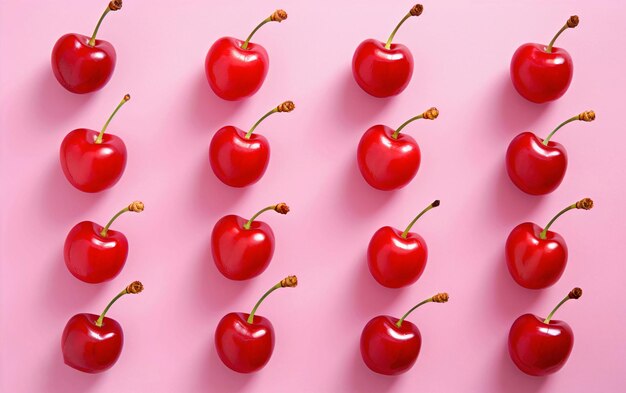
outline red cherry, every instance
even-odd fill
[[[417,220],[430,209],[439,206],[440,201],[436,200],[415,217],[403,232],[388,226],[382,227],[375,233],[370,241],[367,253],[368,267],[373,277],[382,285],[389,288],[398,288],[410,285],[416,282],[422,274],[426,265],[428,253],[425,241],[419,234],[409,232]]]
[[[278,10],[263,21],[253,30],[245,41],[230,37],[222,37],[214,43],[207,54],[205,62],[205,73],[210,86],[217,96],[223,99],[231,101],[240,100],[251,96],[257,92],[263,84],[269,68],[269,58],[265,49],[260,45],[249,42],[252,37],[260,27],[269,22],[280,22],[287,19],[287,13],[282,10]]]
[[[143,290],[143,286],[139,281],[135,281],[116,296],[107,306],[100,316],[86,313],[75,315],[68,321],[64,329],[61,342],[61,347],[65,364],[80,371],[88,373],[100,373],[112,367],[117,361],[121,353],[124,340],[123,331],[119,323],[113,319],[104,316],[115,301],[126,294],[137,294]]]
[[[274,234],[270,226],[263,222],[254,220],[265,211],[273,210],[282,214],[289,212],[289,208],[284,202],[263,209],[254,215],[250,220],[234,215],[223,216],[215,225],[211,237],[211,247],[213,259],[219,271],[227,278],[234,280],[246,280],[258,276],[268,267],[273,255],[275,246],[275,239]]]
[[[543,140],[539,139],[535,134],[528,132],[521,133],[513,139],[507,150],[506,157],[506,166],[508,175],[514,184],[521,190],[532,195],[543,195],[554,191],[561,183],[565,175],[568,160],[566,149],[560,144],[550,140],[555,133],[566,124],[578,120],[589,122],[595,119],[595,111],[586,111],[569,119],[562,123]]]
[[[54,75],[60,84],[69,91],[73,93],[82,94],[97,91],[106,85],[112,76],[116,62],[116,53],[114,48],[109,42],[95,39],[104,17],[110,12],[122,9],[122,0],[111,1],[99,20],[91,37],[78,34],[66,34],[57,41],[52,51],[51,62]]]
[[[131,98],[127,94],[109,118],[99,133],[89,129],[76,129],[69,133],[62,142],[60,150],[60,159],[63,172],[70,183],[79,190],[91,193],[99,192],[111,187],[117,183],[123,174],[126,165],[127,153],[124,142],[117,136],[105,133],[110,122],[122,105]]]
[[[522,315],[515,321],[511,327],[508,340],[508,347],[511,358],[517,367],[525,373],[534,376],[543,376],[555,373],[564,366],[572,350],[574,338],[571,327],[563,321],[552,321],[551,319],[556,310],[569,299],[578,299],[582,294],[582,289],[574,288],[554,309],[545,320],[531,314]]]
[[[267,291],[256,304],[250,314],[240,313],[229,313],[220,320],[215,333],[215,346],[219,357],[226,366],[234,371],[241,373],[250,373],[258,371],[266,365],[271,357],[275,342],[273,326],[269,320],[255,314],[258,307],[265,298],[276,289],[297,286],[297,276],[289,276]]]
[[[581,209],[588,210],[593,207],[593,200],[586,198],[563,209],[542,229],[537,225],[529,222],[523,223],[514,228],[507,239],[505,249],[507,267],[513,278],[519,285],[529,289],[542,289],[550,286],[557,282],[563,273],[567,263],[568,253],[566,242],[560,234],[548,230],[558,217],[571,209]]]
[[[410,16],[419,16],[423,10],[423,5],[417,4],[406,14],[393,31],[385,44],[377,40],[367,39],[358,46],[354,54],[352,62],[352,73],[357,84],[367,93],[375,97],[388,97],[400,94],[408,85],[412,77],[414,62],[410,50],[402,44],[392,44],[393,38],[400,27]]]
[[[64,248],[64,255],[65,263],[70,273],[80,280],[89,283],[99,283],[113,279],[118,275],[124,266],[128,255],[128,241],[124,234],[110,229],[109,228],[116,218],[127,211],[140,212],[145,208],[142,202],[136,201],[117,213],[107,224],[104,228],[94,222],[86,221],[81,222],[72,228],[66,238]]]
[[[433,120],[440,114],[436,108],[432,108],[422,114],[408,120],[395,130],[383,125],[377,125],[368,129],[361,138],[357,151],[357,159],[360,172],[368,184],[377,189],[387,191],[404,187],[414,178],[420,166],[421,156],[419,148],[416,142],[411,136],[399,133],[404,127],[415,120],[423,118]]]
[[[360,342],[360,349],[363,361],[374,372],[386,375],[399,375],[409,370],[415,363],[420,351],[422,340],[418,327],[405,319],[412,311],[424,304],[430,302],[444,303],[449,300],[448,294],[441,293],[419,303],[411,309],[400,319],[383,315],[375,317],[368,322],[362,332]]]
[[[266,138],[261,135],[253,133],[259,124],[270,115],[280,112],[290,112],[296,108],[292,101],[286,101],[267,113],[260,119],[255,124],[247,133],[236,127],[232,126],[223,127],[216,132],[211,141],[209,148],[209,155],[211,167],[216,176],[225,184],[234,187],[245,187],[255,183],[263,176],[268,166],[270,154],[270,147]]]
[[[579,20],[577,16],[572,16],[554,37],[547,47],[541,44],[524,44],[517,49],[512,58],[510,68],[511,79],[515,88],[519,94],[528,100],[537,103],[543,103],[560,98],[567,90],[571,82],[573,74],[573,62],[568,52],[564,49],[553,47],[556,40],[562,32],[568,28],[577,27]]]

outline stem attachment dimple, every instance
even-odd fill
[[[273,210],[280,214],[284,214],[283,215],[287,214],[290,210],[289,206],[285,203],[277,203],[279,204],[269,206],[263,209],[258,212],[243,225],[244,229],[249,230],[251,227],[253,221],[259,216],[263,213],[270,210]]]
[[[116,11],[122,8],[122,0],[112,0],[107,7],[101,16],[88,43],[88,45],[92,47],[95,46],[96,37],[101,24],[107,14],[111,11]]]
[[[407,236],[409,232],[418,219],[428,211],[433,208],[437,207],[441,204],[439,200],[436,200],[433,202],[419,213],[409,224],[401,235],[402,238],[406,239]]]
[[[259,300],[255,305],[248,317],[247,323],[252,324],[254,320],[254,316],[258,308],[265,298],[270,294],[277,289],[284,288],[293,288],[297,286],[298,280],[296,276],[288,276],[275,285],[266,292]]]
[[[111,306],[121,297],[127,294],[137,294],[143,291],[143,284],[139,281],[135,281],[130,284],[123,290],[114,297],[108,304],[95,323],[97,327],[101,327],[106,314]]]
[[[582,289],[578,287],[575,287],[575,288],[571,290],[567,296],[557,304],[557,305],[550,313],[543,322],[548,325],[553,316],[556,311],[566,302],[571,299],[579,299],[582,295]]]
[[[583,198],[583,199],[573,204],[568,206],[562,210],[555,216],[550,220],[544,229],[539,235],[540,239],[546,239],[548,230],[553,223],[563,214],[570,210],[575,209],[589,210],[593,208],[593,201],[589,198]]]
[[[446,293],[438,293],[432,297],[421,302],[416,305],[407,312],[396,322],[396,326],[399,328],[401,327],[402,323],[406,318],[409,314],[422,305],[431,302],[440,303],[444,303],[448,301],[450,296]]]
[[[397,25],[390,35],[385,45],[385,49],[390,49],[393,40],[397,32],[404,22],[408,19],[413,16],[418,16],[422,14],[423,10],[423,5],[419,4],[415,4],[411,9],[402,19]]]
[[[144,204],[140,201],[134,201],[129,205],[115,214],[102,230],[99,234],[103,237],[106,237],[110,226],[119,216],[126,212],[130,211],[138,213],[142,212],[144,209]]]
[[[131,98],[129,94],[126,94],[113,112],[108,119],[97,137],[94,143],[96,144],[100,144],[102,143],[104,134],[109,124],[113,118],[122,106]]]
[[[279,113],[283,112],[287,113],[293,111],[295,108],[295,104],[291,101],[285,101],[279,105],[268,112],[255,123],[250,130],[246,134],[244,138],[249,139],[254,131],[261,122],[271,115],[275,113]]]
[[[414,121],[420,119],[434,120],[438,117],[439,113],[438,108],[432,107],[423,113],[412,118],[406,121],[397,128],[392,135],[392,138],[397,139],[399,135],[401,130],[409,124]]]
[[[560,124],[544,139],[542,143],[547,146],[550,140],[555,133],[561,128],[567,124],[574,121],[582,121],[589,122],[594,121],[596,116],[594,110],[588,110],[570,118]]]
[[[267,23],[272,22],[281,22],[286,19],[287,19],[288,15],[284,10],[280,9],[272,13],[269,17],[265,19],[258,25],[255,28],[248,36],[245,41],[242,45],[242,49],[246,50],[248,48],[249,42],[253,36],[261,27]]]
[[[573,15],[568,19],[566,23],[556,34],[550,42],[546,50],[547,53],[552,53],[552,49],[554,44],[556,40],[561,34],[564,31],[569,28],[575,28],[579,23],[579,17],[575,15]]]

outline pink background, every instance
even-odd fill
[[[127,1],[122,11],[108,16],[98,37],[113,42],[119,55],[115,76],[104,90],[87,96],[71,95],[58,85],[50,69],[50,51],[56,39],[68,31],[90,34],[106,1],[29,1],[2,1],[0,10],[1,172],[0,386],[3,392],[216,391],[389,392],[547,392],[618,391],[626,382],[626,308],[623,304],[625,276],[624,136],[625,1],[426,1],[423,16],[408,21],[395,38],[412,49],[416,62],[414,78],[404,94],[389,100],[372,99],[356,86],[349,71],[353,50],[365,37],[384,39],[411,4],[407,1]],[[527,219],[543,226],[557,210],[587,195],[597,203],[591,212],[571,212],[552,227],[568,240],[570,262],[559,284],[538,293],[520,288],[509,278],[503,258],[503,244],[510,229]],[[219,274],[210,258],[209,241],[213,223],[227,213],[249,216],[263,206],[283,200],[293,208],[288,216],[264,215],[278,236],[274,261],[262,276],[249,282],[230,282]],[[124,139],[130,154],[124,178],[112,189],[95,196],[73,190],[61,173],[57,150],[66,133],[79,126],[99,129],[122,96],[128,92],[132,97],[108,130]],[[224,34],[244,38],[256,23],[280,6],[290,12],[287,22],[265,26],[254,39],[268,50],[272,64],[263,88],[252,99],[238,103],[222,102],[212,93],[204,77],[203,60],[212,42]],[[435,104],[441,117],[433,122],[419,121],[405,131],[417,138],[423,153],[422,168],[412,183],[401,191],[385,193],[369,188],[358,173],[354,152],[364,130],[378,122],[393,126]],[[507,331],[515,318],[526,311],[544,315],[576,284],[586,291],[580,301],[567,304],[557,315],[572,325],[577,340],[566,368],[548,378],[531,378],[516,370],[506,351]],[[595,123],[570,125],[555,136],[571,154],[569,171],[559,190],[543,198],[526,196],[512,186],[504,171],[504,154],[509,141],[520,132],[531,129],[543,137],[562,120],[589,108],[598,113]],[[127,267],[112,283],[87,285],[74,279],[63,266],[62,247],[68,229],[83,219],[103,224],[118,210],[136,198],[146,202],[145,213],[124,216],[113,226],[128,236],[131,246]],[[108,314],[122,323],[127,341],[116,367],[101,375],[86,375],[63,365],[59,337],[68,318],[79,312],[99,313],[109,299],[130,281],[140,278],[147,288],[142,295],[122,299]],[[259,310],[276,328],[277,344],[269,366],[255,375],[239,375],[222,366],[213,348],[213,331],[220,317],[231,311],[248,311],[263,291],[287,274],[298,274],[300,287],[275,293]],[[569,92],[557,102],[539,107],[517,96],[508,78],[509,59],[518,45],[530,41],[546,43],[570,14],[581,15],[580,27],[561,36],[558,45],[570,51],[577,69]],[[260,183],[247,189],[231,189],[218,182],[208,166],[208,144],[215,130],[228,123],[245,129],[273,106],[286,99],[295,100],[296,112],[271,117],[257,131],[269,138],[273,151],[268,171]],[[361,328],[377,314],[401,315],[416,302],[445,289],[452,297],[446,305],[427,305],[409,318],[420,327],[424,341],[419,360],[411,371],[395,379],[374,374],[361,363],[358,347]],[[432,255],[419,283],[400,291],[379,287],[368,273],[364,255],[371,234],[383,224],[403,228],[418,211],[438,197],[443,203],[414,227],[427,241]]]

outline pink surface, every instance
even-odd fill
[[[624,304],[625,254],[623,94],[626,2],[620,1],[427,1],[423,16],[407,22],[395,39],[411,47],[417,64],[413,80],[403,95],[386,101],[369,97],[356,86],[349,71],[353,49],[368,37],[385,39],[410,2],[356,1],[278,2],[128,1],[121,12],[107,16],[99,36],[116,45],[118,65],[110,84],[96,94],[76,97],[59,87],[50,70],[50,51],[56,39],[66,32],[91,33],[105,1],[2,1],[0,12],[1,165],[0,388],[3,392],[106,392],[127,390],[160,392],[283,391],[320,392],[384,391],[397,392],[547,392],[618,391],[626,382],[626,308]],[[509,230],[527,219],[542,225],[559,209],[586,195],[597,203],[591,212],[571,212],[552,227],[567,239],[571,261],[559,283],[537,293],[518,287],[507,273],[502,249]],[[249,216],[264,205],[286,200],[293,209],[287,216],[265,215],[277,236],[275,260],[263,275],[249,282],[229,282],[217,272],[209,253],[212,224],[228,213]],[[130,155],[125,175],[113,189],[95,196],[73,190],[61,173],[57,149],[66,133],[79,126],[99,129],[120,98],[127,92],[133,96],[108,129],[125,140]],[[287,22],[265,26],[255,37],[269,52],[272,64],[264,87],[251,99],[237,104],[216,99],[204,78],[203,61],[211,42],[226,34],[243,38],[258,21],[280,6],[290,12]],[[356,168],[356,146],[364,130],[377,122],[394,126],[434,104],[442,113],[435,122],[418,122],[406,130],[419,141],[424,160],[416,179],[405,189],[388,194],[367,187]],[[567,367],[549,378],[531,378],[518,371],[507,356],[506,339],[511,322],[525,311],[545,315],[575,284],[585,289],[580,301],[568,303],[557,315],[572,326],[576,341]],[[513,187],[504,171],[504,155],[509,141],[519,132],[530,129],[544,135],[564,119],[587,108],[599,114],[594,124],[573,123],[554,137],[569,149],[570,167],[561,188],[547,197],[528,197]],[[300,287],[275,293],[259,310],[276,327],[277,343],[271,363],[256,375],[236,375],[220,363],[213,346],[213,333],[218,320],[229,311],[248,311],[263,291],[287,274],[298,274]],[[111,283],[96,285],[81,284],[68,273],[62,259],[63,240],[73,224],[86,219],[105,224],[112,214],[135,198],[146,202],[143,214],[122,216],[114,227],[129,237],[130,253],[125,270]],[[122,324],[127,341],[116,367],[101,375],[86,375],[63,365],[59,340],[66,321],[77,312],[99,312],[113,295],[135,278],[147,286],[142,295],[122,299],[108,314]],[[570,14],[581,15],[580,27],[561,36],[558,46],[568,48],[575,62],[574,80],[567,94],[556,103],[540,106],[521,100],[508,79],[509,59],[518,45],[530,41],[546,42]],[[208,166],[208,144],[215,130],[228,123],[247,129],[262,113],[287,98],[298,105],[293,113],[272,116],[257,131],[269,138],[274,153],[264,179],[249,189],[231,189],[218,182]],[[396,379],[373,374],[362,363],[358,349],[360,330],[370,318],[381,313],[399,316],[416,302],[444,289],[452,296],[448,305],[429,304],[409,318],[421,328],[424,344],[414,369]],[[425,273],[413,287],[391,291],[376,284],[367,271],[365,253],[370,236],[383,224],[403,228],[418,211],[438,197],[443,202],[414,227],[427,241],[430,253]]]

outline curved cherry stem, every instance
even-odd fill
[[[144,207],[143,203],[139,201],[135,201],[114,215],[105,226],[100,233],[101,237],[106,237],[110,226],[119,216],[126,212],[131,211],[139,213],[139,212],[143,211]]]
[[[246,134],[244,138],[249,139],[254,131],[258,126],[261,122],[271,115],[275,113],[290,112],[295,109],[295,104],[291,101],[285,101],[279,105],[268,112],[258,120]]]
[[[288,276],[275,285],[267,291],[264,294],[258,301],[250,313],[247,319],[247,323],[252,324],[254,321],[254,317],[257,310],[260,305],[264,300],[270,294],[274,291],[281,288],[290,287],[292,288],[297,286],[297,276]]]
[[[269,206],[260,210],[254,215],[243,225],[244,229],[248,230],[250,229],[253,222],[256,218],[265,212],[271,210],[273,210],[281,214],[287,214],[290,210],[288,206],[284,203],[277,203],[279,204]]]
[[[579,23],[579,17],[576,15],[572,15],[567,21],[566,23],[556,34],[545,49],[547,53],[552,53],[553,46],[558,37],[567,29],[570,28],[575,28]]]
[[[548,230],[551,226],[560,216],[569,211],[573,209],[577,209],[590,210],[593,206],[593,201],[589,198],[585,198],[573,204],[568,206],[555,215],[548,223],[543,230],[539,235],[540,239],[546,239]]]
[[[401,235],[402,238],[406,239],[407,236],[410,230],[420,217],[433,208],[434,208],[440,205],[440,200],[436,200],[428,206],[419,213],[409,224]]]
[[[97,24],[89,41],[88,45],[93,47],[95,44],[97,34],[102,22],[106,16],[111,10],[108,5],[106,9],[104,12],[101,16]]]
[[[393,40],[397,32],[406,20],[413,16],[419,16],[423,10],[423,6],[420,4],[416,4],[401,20],[396,26],[390,35],[385,45],[385,49],[390,49]]]
[[[575,116],[570,118],[560,124],[544,139],[542,143],[547,147],[548,143],[554,134],[561,128],[567,124],[574,121],[579,120],[579,116],[577,115]]]
[[[130,100],[130,95],[128,94],[127,93],[110,116],[103,127],[95,141],[96,145],[102,143],[104,134],[111,121],[116,114],[119,110],[126,102]]]
[[[262,121],[273,114],[278,112],[278,108],[275,108],[268,112],[259,119],[246,134],[244,138],[249,139],[254,131]]]
[[[408,311],[396,322],[396,327],[400,328],[403,322],[414,310],[423,305],[430,302],[443,303],[448,301],[449,297],[447,293],[441,293],[422,301],[413,307]]]
[[[545,319],[544,322],[545,324],[549,324],[553,316],[558,309],[566,302],[571,299],[579,299],[582,295],[582,291],[580,288],[576,287],[563,299],[556,306]]]
[[[113,216],[99,234],[103,237],[106,237],[110,226],[119,216],[126,212],[130,211],[128,206],[125,208],[121,210]]]
[[[135,281],[129,285],[123,290],[114,297],[108,304],[104,310],[100,315],[96,322],[96,326],[101,327],[106,314],[110,308],[118,299],[127,294],[135,294],[139,293],[143,290],[143,286],[140,281]]]
[[[261,27],[267,23],[272,22],[281,22],[287,18],[287,13],[283,10],[276,10],[274,13],[265,19],[253,29],[253,30],[246,39],[244,43],[242,44],[241,48],[244,50],[248,49],[248,46],[250,41],[254,35]]]
[[[426,111],[421,114],[411,118],[402,124],[393,132],[392,137],[393,139],[397,139],[402,129],[412,122],[416,120],[424,118],[424,119],[433,120],[437,118],[439,114],[438,108],[432,107]]]

